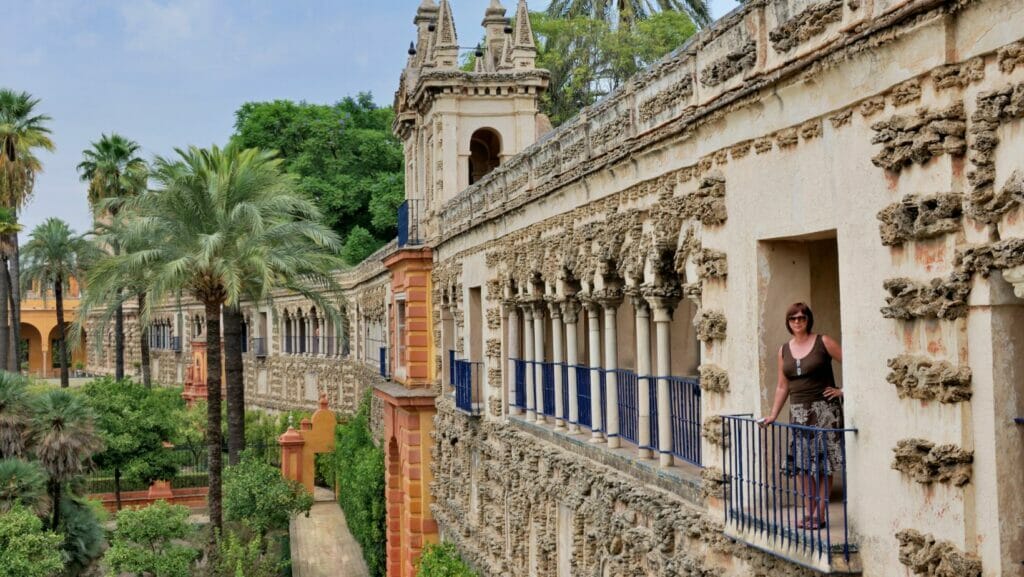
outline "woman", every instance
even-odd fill
[[[832,338],[812,332],[814,321],[813,313],[808,305],[799,302],[790,306],[786,313],[786,329],[793,337],[780,348],[778,355],[778,381],[772,412],[762,421],[765,427],[776,420],[787,399],[790,398],[790,420],[792,424],[825,429],[843,428],[842,403],[843,391],[836,386],[831,361],[842,361],[841,346]],[[827,512],[825,507],[832,483],[832,475],[843,468],[843,452],[840,433],[821,434],[807,429],[795,429],[792,433],[785,473],[799,477],[806,515],[796,526],[805,529],[817,529],[825,524]]]

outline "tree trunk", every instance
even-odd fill
[[[17,231],[12,234],[13,240],[13,258],[11,259],[9,276],[11,284],[10,292],[10,296],[12,303],[12,313],[10,318],[12,329],[12,339],[11,348],[13,351],[13,363],[15,367],[15,372],[20,371],[20,352],[21,338],[20,326],[21,322],[20,307],[21,302],[20,269],[20,250]],[[15,208],[15,218],[18,216]]]
[[[61,482],[50,479],[50,491],[52,502],[53,512],[50,530],[57,533],[60,520]]]
[[[242,351],[242,325],[243,317],[241,311],[236,307],[224,307],[224,354],[227,403],[228,437],[229,465],[237,465],[245,445],[244,426],[245,422],[244,377]]]
[[[0,270],[0,289],[0,301],[3,305],[0,309],[0,369],[7,371],[13,372],[9,352],[10,345],[9,341],[11,332],[10,325],[9,312],[10,308],[7,304],[10,298],[9,290],[7,266],[8,259],[5,255],[2,259],[2,270]]]
[[[58,277],[54,284],[58,334],[57,354],[59,355],[60,369],[60,378],[61,388],[69,388],[69,370],[68,355],[66,339],[66,328],[64,322],[63,291],[62,279]]]
[[[119,381],[125,379],[125,354],[124,331],[124,316],[123,305],[119,303],[115,315],[115,379]],[[121,300],[122,290],[117,290],[117,300]]]
[[[119,512],[122,508],[121,493],[121,472],[119,468],[114,468],[114,484],[115,494],[116,508]]]
[[[146,388],[151,388],[152,384],[152,380],[150,368],[150,352],[149,339],[150,331],[149,327],[142,324],[142,316],[146,301],[146,293],[141,291],[138,295],[138,313],[137,318],[139,319],[140,331],[140,346],[141,366],[143,382]]]
[[[221,371],[220,302],[205,302],[206,321],[207,365],[207,397],[208,409],[207,436],[209,467],[208,476],[209,485],[208,505],[211,527],[218,530],[222,528],[222,498],[221,483],[222,461],[221,403]],[[211,536],[217,534],[211,531]]]

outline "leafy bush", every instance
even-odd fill
[[[240,464],[227,467],[224,473],[223,500],[225,517],[229,520],[239,521],[257,533],[262,539],[268,531],[287,527],[289,520],[299,513],[308,513],[313,504],[313,497],[300,483],[283,478],[279,469],[260,460],[250,451],[244,451]]]
[[[103,552],[106,535],[93,505],[86,499],[65,495],[61,501],[61,532],[65,538],[62,547],[67,564],[65,574],[71,576],[83,575]]]
[[[361,547],[371,575],[375,577],[384,576],[386,567],[386,517],[384,463],[384,452],[374,445],[371,432],[368,425],[371,392],[367,392],[354,418],[337,427],[335,449],[330,458],[331,468],[336,474],[339,490],[339,503],[344,511],[349,528]]]
[[[192,561],[198,556],[198,551],[181,543],[192,535],[193,529],[188,522],[189,511],[185,506],[171,505],[162,500],[148,507],[136,510],[123,510],[117,514],[117,528],[114,533],[112,546],[104,558],[113,574],[127,573],[134,576],[150,575],[154,577],[188,577],[192,575],[191,568]]]
[[[270,552],[265,551],[260,538],[256,536],[247,539],[230,530],[222,538],[217,539],[217,547],[211,551],[204,566],[196,573],[197,577],[279,577],[289,562],[281,557],[280,551]]]
[[[461,558],[453,545],[448,543],[429,544],[425,547],[417,564],[418,570],[417,577],[476,577],[476,573],[469,568]]]
[[[0,577],[49,577],[59,572],[63,566],[60,546],[63,538],[60,534],[42,530],[42,521],[31,511],[20,505],[15,505],[0,516]]]

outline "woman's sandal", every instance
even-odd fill
[[[804,518],[796,523],[796,527],[800,529],[815,530],[822,528],[825,524],[823,520],[810,516],[805,516]]]

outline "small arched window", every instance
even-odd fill
[[[473,184],[490,172],[500,164],[501,144],[500,137],[497,132],[489,128],[482,128],[474,132],[471,136],[469,166],[469,185]]]

